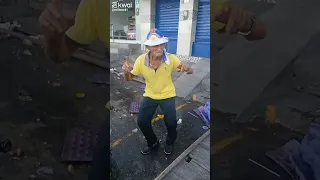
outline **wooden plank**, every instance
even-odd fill
[[[204,167],[204,168],[209,170],[210,168],[210,154],[209,150],[202,148],[204,147],[199,146],[196,148],[189,154],[192,159],[191,161],[193,160],[197,160],[199,164],[200,165]]]
[[[162,172],[154,179],[156,180],[160,180],[164,178],[166,174],[167,174],[182,160],[194,149],[198,146],[198,144],[202,142],[204,139],[210,135],[210,130],[209,130],[199,138],[192,144],[179,156]],[[209,155],[208,157],[210,157],[210,153]],[[209,159],[211,158],[207,158]]]

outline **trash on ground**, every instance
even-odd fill
[[[147,85],[143,84],[139,86],[139,88],[144,89],[147,87],[145,86]]]
[[[85,97],[85,93],[79,92],[80,93],[76,93],[76,97],[80,99],[80,98],[84,98]]]
[[[129,112],[130,113],[132,114],[139,113],[140,105],[141,104],[137,101],[133,101],[130,103]]]
[[[120,94],[120,91],[116,90],[116,94]]]
[[[29,50],[25,50],[24,49],[23,54],[28,56],[32,56],[32,54]]]
[[[138,129],[136,128],[131,131],[134,133],[138,132]]]
[[[93,76],[87,79],[90,82],[97,84],[102,84],[109,85],[110,83],[110,75],[106,73],[99,73],[97,74],[96,74]]]
[[[8,139],[0,139],[0,152],[6,153],[10,151],[12,147],[12,144],[10,140]]]
[[[17,21],[13,21],[13,23],[9,22],[0,23],[0,29],[11,30],[15,29],[16,28],[21,28],[21,26]]]
[[[69,164],[67,168],[69,173],[72,175],[76,174],[75,173],[75,167],[71,164]]]
[[[177,122],[177,124],[182,124],[182,119],[180,117]]]
[[[132,91],[135,93],[137,93],[137,91]]]
[[[61,154],[61,160],[64,162],[91,162],[93,157],[91,152],[93,152],[93,148],[94,148],[97,142],[98,134],[94,129],[77,127],[75,127],[67,130],[67,131]],[[74,155],[76,154],[77,156]]]
[[[320,171],[319,173],[320,165],[320,124],[316,123],[312,123],[310,126],[308,131],[301,142],[301,143],[294,139],[288,142],[280,148],[274,151],[268,152],[265,154],[278,164],[289,173],[292,178],[298,180],[316,180],[320,179]]]
[[[57,82],[52,83],[52,86],[55,87],[60,87],[61,85],[61,83]]]
[[[39,175],[53,175],[54,173],[53,167],[48,166],[44,166],[39,168],[36,170],[36,173]]]
[[[278,116],[279,118],[277,107],[274,105],[268,105],[267,108],[265,115],[265,119],[266,123],[277,123],[278,121]]]
[[[30,175],[29,178],[29,180],[36,180],[37,179],[35,175]]]
[[[249,158],[248,160],[253,163],[264,169],[269,172],[272,173],[272,174],[278,176],[279,177],[281,176],[277,173],[264,166],[257,162]]]
[[[207,126],[202,126],[202,129],[207,130],[210,128]]]
[[[210,101],[209,101],[204,105],[199,107],[193,110],[204,122],[206,125],[206,126],[210,127]]]
[[[30,46],[32,45],[32,41],[31,41],[28,39],[24,39],[23,42],[25,45]]]
[[[22,157],[24,153],[21,148],[17,148],[15,154],[15,156],[20,158],[21,157]]]
[[[195,118],[199,118],[197,116],[190,112],[187,113],[195,117]]]

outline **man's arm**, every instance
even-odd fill
[[[216,31],[221,33],[225,32],[233,34],[240,32],[251,32],[247,35],[243,35],[246,39],[251,41],[265,38],[266,34],[266,27],[264,23],[260,20],[256,18],[255,18],[253,14],[247,11],[246,11],[241,7],[232,2],[226,1],[224,3],[220,3],[220,9],[216,11],[215,15],[214,16],[214,21],[213,23],[220,25],[218,30],[217,28]]]
[[[44,27],[45,33],[45,46],[47,54],[53,61],[61,63],[66,61],[70,59],[73,53],[80,47],[84,45],[89,45],[93,41],[97,39],[96,24],[96,17],[94,15],[95,0],[82,0],[78,7],[75,19],[73,24],[67,22],[62,15],[62,4],[61,0],[53,0],[53,2],[48,5],[46,9],[41,15],[39,19],[40,24]]]

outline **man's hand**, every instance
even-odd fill
[[[183,63],[180,64],[176,67],[181,70],[179,71],[182,72],[186,72],[188,74],[192,74],[193,72],[192,68],[188,67],[189,66]]]
[[[122,67],[123,72],[126,73],[131,73],[132,69],[133,69],[133,65],[128,62],[128,56],[125,57],[125,62]]]
[[[45,9],[42,13],[39,18],[39,22],[40,24],[44,29],[45,33],[50,37],[58,35],[62,35],[70,26],[67,20],[63,17],[62,12],[62,0],[52,0],[52,2],[47,5]]]
[[[225,31],[228,33],[233,34],[239,32],[248,32],[251,28],[252,23],[251,18],[253,17],[252,13],[245,11],[242,7],[235,4],[231,2],[227,2],[224,6],[221,12],[216,16],[216,20],[222,22],[226,23]]]
[[[227,2],[229,3],[224,4],[222,11],[215,16],[215,20],[222,23],[226,24],[224,31],[228,33],[233,34],[240,32],[245,33],[251,31],[249,35],[245,36],[244,37],[248,40],[255,40],[264,38],[266,35],[266,28],[264,23],[258,19],[255,19],[253,14],[252,13],[247,11],[240,6],[231,2]]]

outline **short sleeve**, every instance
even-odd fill
[[[98,39],[97,24],[97,18],[98,18],[95,10],[96,0],[81,0],[77,10],[75,19],[75,23],[66,33],[67,36],[74,41],[80,44],[85,45],[91,44],[94,41]]]
[[[131,74],[135,75],[136,76],[140,75],[141,73],[141,62],[142,56],[141,56],[137,58],[134,64],[133,69],[131,72]]]
[[[176,71],[177,71],[181,70],[177,68],[181,63],[181,60],[176,56],[172,54],[170,56],[170,61],[173,65],[173,69]]]

